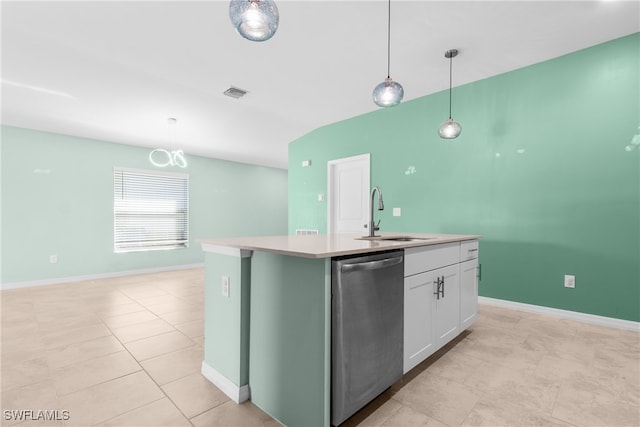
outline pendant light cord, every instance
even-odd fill
[[[450,55],[449,60],[450,58],[450,78],[449,97],[450,104],[449,113],[449,119],[453,118],[452,117],[452,61],[453,55]]]
[[[388,3],[388,68],[388,74],[387,78],[390,78],[390,9],[391,11],[390,4],[391,0],[389,0]]]

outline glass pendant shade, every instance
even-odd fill
[[[273,0],[231,0],[229,7],[229,13],[231,21],[234,27],[241,36],[252,41],[265,41],[271,38],[275,33],[277,29],[279,21],[279,16],[277,6]]]
[[[459,136],[461,132],[461,125],[452,119],[450,118],[440,126],[438,130],[441,138],[446,139],[453,139]]]
[[[389,77],[387,77],[384,82],[380,83],[374,88],[373,97],[375,104],[381,107],[389,107],[397,105],[402,101],[404,94],[403,87],[399,83],[395,82]]]
[[[404,94],[404,88],[398,83],[393,81],[390,76],[390,38],[391,16],[391,0],[388,0],[387,33],[387,78],[381,83],[376,86],[373,91],[373,99],[375,104],[380,107],[391,107],[397,105],[402,101]]]

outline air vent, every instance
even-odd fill
[[[231,87],[229,88],[223,92],[225,94],[224,95],[237,99],[241,98],[248,93],[246,91],[235,87]]]
[[[296,235],[298,236],[317,235],[318,235],[318,230],[316,229],[296,229]]]

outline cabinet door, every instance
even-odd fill
[[[478,277],[477,273],[478,263],[478,259],[474,259],[460,263],[460,327],[462,331],[475,322],[478,314]]]
[[[459,264],[435,270],[436,278],[440,277],[443,281],[440,294],[432,295],[436,302],[435,311],[435,334],[437,349],[457,336],[460,331],[460,296],[459,273]]]
[[[435,351],[435,343],[433,331],[433,317],[435,301],[434,288],[434,281],[439,270],[418,274],[405,278],[404,287],[404,355],[403,372],[407,372],[425,359]]]

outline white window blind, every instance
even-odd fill
[[[188,247],[189,235],[189,178],[188,174],[168,173],[120,168],[114,168],[114,252],[146,251]]]

